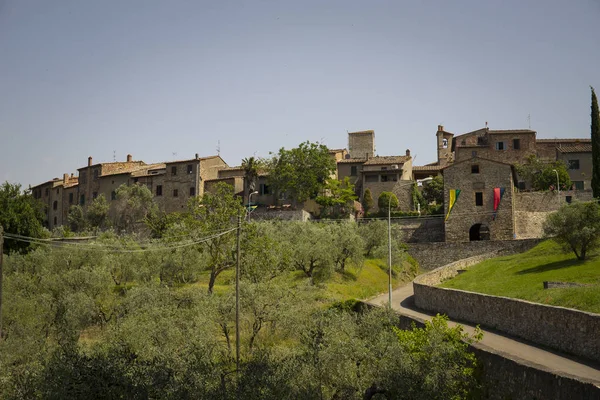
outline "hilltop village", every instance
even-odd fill
[[[416,182],[426,185],[431,178],[441,174],[444,184],[444,207],[445,223],[429,227],[436,232],[414,241],[439,241],[456,242],[478,240],[506,240],[541,237],[544,218],[566,201],[591,199],[592,148],[590,139],[538,139],[536,131],[527,129],[513,130],[492,130],[487,127],[466,133],[454,134],[439,125],[436,132],[437,161],[424,165],[414,165],[409,148],[402,154],[380,156],[375,152],[375,132],[371,130],[348,133],[348,148],[329,150],[337,165],[335,178],[342,180],[348,177],[360,202],[368,189],[375,200],[384,192],[393,192],[399,200],[399,210],[413,212],[416,208],[412,193]],[[31,188],[33,196],[46,206],[46,226],[50,229],[67,224],[68,208],[78,204],[84,209],[101,194],[109,201],[116,200],[116,190],[121,185],[143,184],[148,187],[160,209],[166,212],[182,211],[191,197],[201,196],[219,182],[231,184],[246,203],[258,204],[257,215],[286,204],[285,193],[275,194],[269,186],[267,173],[259,173],[256,191],[250,200],[245,189],[245,172],[243,166],[230,166],[218,155],[203,157],[196,154],[195,158],[151,164],[136,160],[130,155],[122,162],[94,163],[92,157],[88,158],[87,165],[78,169],[76,174],[65,174]],[[566,164],[572,185],[562,190],[531,191],[528,182],[517,174],[516,165],[526,163],[530,156],[535,156],[543,162],[561,161]],[[318,212],[319,206],[310,200],[299,205],[286,216],[292,219],[305,219]]]

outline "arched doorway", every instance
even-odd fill
[[[479,223],[474,225],[470,228],[469,232],[469,236],[470,240],[471,241],[490,240],[490,234],[489,227],[486,225]]]

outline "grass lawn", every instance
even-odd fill
[[[441,287],[460,289],[487,294],[517,298],[547,304],[572,308],[596,313],[600,313],[600,254],[594,252],[584,261],[579,261],[572,252],[565,252],[556,244],[552,241],[546,241],[525,253],[491,259],[471,267],[469,270],[454,278],[442,283]],[[595,285],[590,287],[582,287],[559,289],[543,289],[543,281],[575,282]]]

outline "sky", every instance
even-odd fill
[[[292,1],[76,0],[0,0],[0,181],[33,186],[85,166],[90,155],[94,162],[124,161],[127,154],[149,163],[213,155],[218,152],[230,166],[239,165],[243,157],[267,157],[281,147],[292,148],[304,141],[318,141],[332,148],[347,148],[347,132],[374,129],[377,155],[402,155],[410,148],[416,166],[436,161],[436,132],[438,124],[457,135],[489,125],[490,129],[534,128],[539,138],[590,137],[590,85],[600,89],[600,0],[411,1],[345,0]]]

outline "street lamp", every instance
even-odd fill
[[[558,197],[558,203],[560,207],[560,188],[559,179],[559,175],[556,169],[553,169],[554,173],[555,172],[557,180],[557,187],[558,193],[557,191]]]
[[[258,194],[258,191],[254,191],[249,194],[248,209],[251,205],[251,199],[252,195]],[[250,214],[251,210],[249,209],[248,212],[247,219],[249,222],[250,218]]]
[[[391,193],[388,202],[388,261],[389,283],[389,305],[388,305],[391,310],[392,306],[392,260],[391,237]]]

